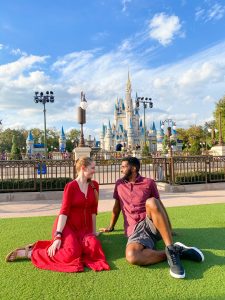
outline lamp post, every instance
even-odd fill
[[[81,130],[80,139],[78,146],[79,147],[85,147],[85,144],[83,130],[83,124],[87,123],[86,122],[86,113],[87,105],[87,101],[85,97],[85,95],[82,90],[81,94],[81,98],[80,105],[78,108],[78,122],[81,126]]]
[[[153,105],[152,98],[144,97],[137,97],[136,100],[136,107],[139,108],[141,102],[142,104],[143,102],[144,114],[144,145],[146,145],[146,132],[145,117],[145,109],[146,109],[148,104],[149,104],[149,108],[153,108]]]
[[[219,145],[222,146],[223,145],[222,130],[222,113],[221,108],[220,106],[219,113]]]
[[[163,130],[165,127],[165,123],[167,123],[167,130],[168,142],[169,152],[169,156],[172,157],[172,147],[170,138],[172,134],[171,129],[173,128],[175,131],[176,127],[176,123],[171,119],[167,119],[163,121],[161,127]]]
[[[36,91],[34,97],[34,102],[37,103],[42,103],[44,107],[43,111],[44,113],[44,140],[45,156],[46,160],[47,158],[47,142],[46,125],[46,111],[45,104],[49,102],[52,103],[54,103],[54,93],[51,91],[46,91],[46,93],[40,92],[40,93]]]

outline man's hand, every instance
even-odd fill
[[[109,226],[105,228],[100,228],[99,231],[102,232],[110,232],[114,231],[114,227],[111,227]]]
[[[57,249],[58,251],[61,245],[61,240],[55,240],[52,244],[48,249],[48,251],[47,249],[48,256],[53,257],[55,254]]]

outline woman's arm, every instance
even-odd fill
[[[57,249],[58,250],[60,248],[61,244],[61,234],[65,226],[67,219],[67,215],[60,214],[58,218],[57,227],[56,231],[60,233],[56,234],[55,239],[52,244],[48,249],[47,251],[49,256],[51,257],[55,255]]]
[[[67,215],[66,215],[60,214],[62,215],[59,215],[57,226],[56,232],[57,231],[62,232],[65,226],[67,219]]]

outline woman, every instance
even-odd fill
[[[95,162],[90,158],[84,157],[76,161],[77,178],[65,186],[63,196],[63,200],[59,215],[56,220],[53,227],[52,236],[52,241],[39,241],[32,245],[27,245],[26,247],[17,249],[8,254],[5,261],[10,262],[14,261],[18,258],[26,258],[31,259],[32,263],[38,268],[61,272],[80,272],[84,271],[84,266],[88,267],[96,271],[109,270],[110,268],[105,258],[100,242],[96,237],[96,219],[99,187],[97,181],[90,181],[95,171]]]

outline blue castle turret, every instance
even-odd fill
[[[28,156],[31,156],[33,154],[34,144],[34,139],[31,131],[29,131],[26,141],[26,152]]]
[[[61,134],[59,140],[59,151],[61,152],[65,152],[66,148],[66,138],[63,127],[62,125]]]
[[[164,136],[164,131],[161,126],[162,126],[162,122],[160,121],[159,131],[158,129],[157,132],[157,141],[158,143],[162,143]]]

